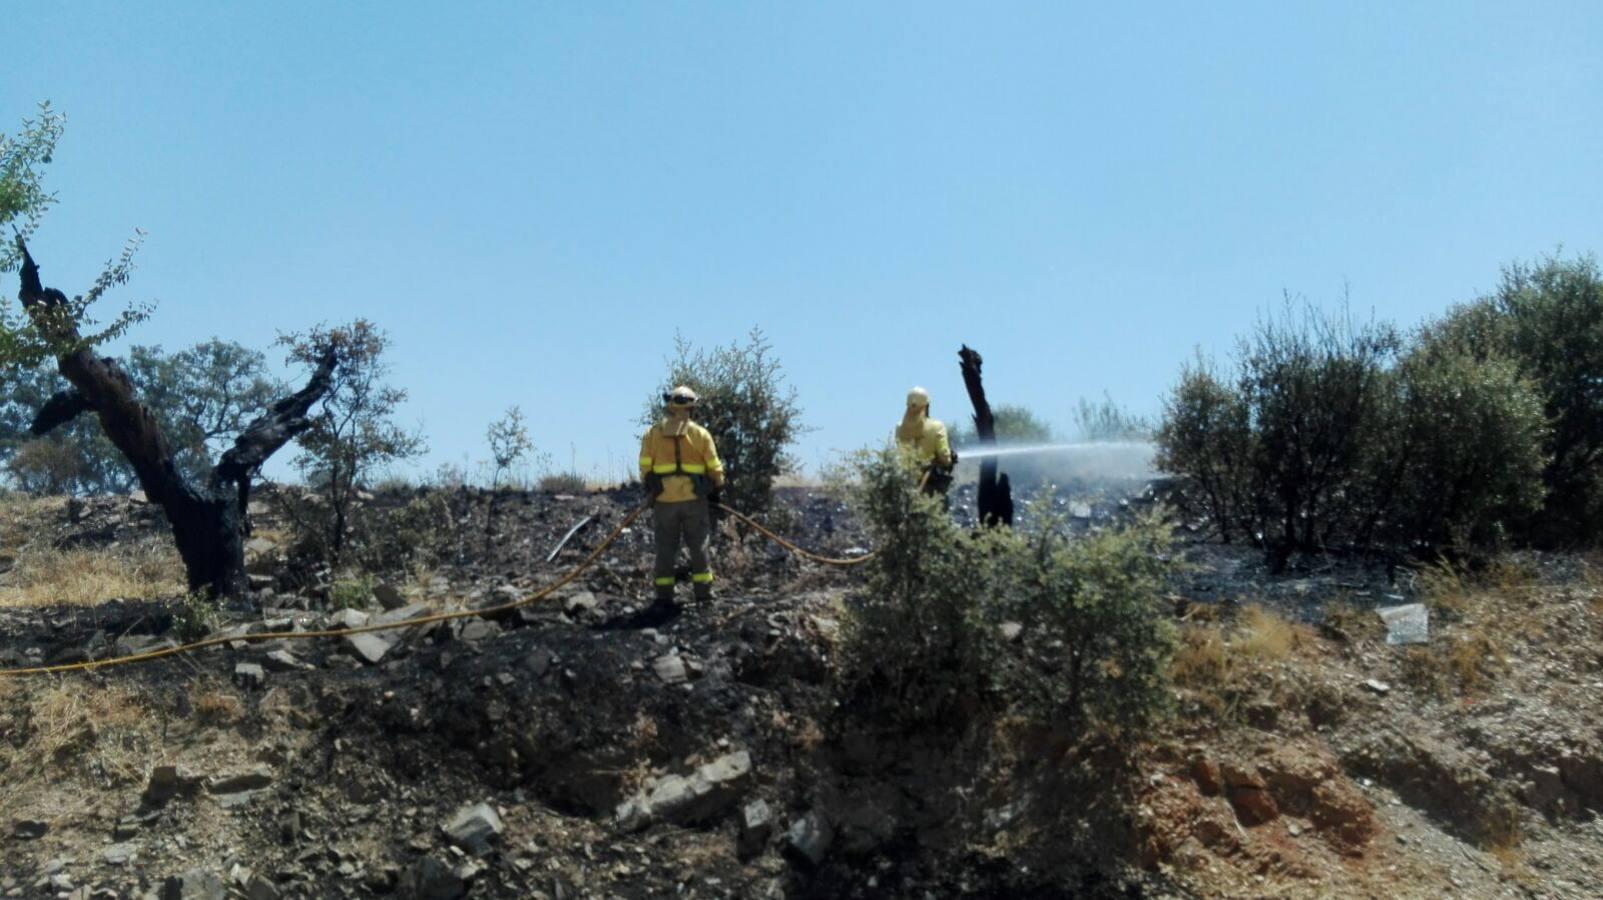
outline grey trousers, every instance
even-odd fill
[[[713,579],[708,556],[711,526],[709,506],[705,500],[697,499],[678,503],[659,502],[653,505],[655,549],[654,583],[658,599],[672,599],[675,585],[674,572],[679,545],[682,539],[689,554],[694,594],[697,599],[710,599]]]

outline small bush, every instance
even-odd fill
[[[1010,707],[1035,721],[1072,731],[1083,725],[1119,731],[1140,727],[1167,708],[1167,669],[1175,641],[1162,586],[1175,567],[1169,556],[1171,536],[1167,526],[1154,517],[1124,527],[1071,539],[1048,523],[1033,535],[1005,533],[997,540],[1000,551],[992,567],[997,611],[1023,625],[1022,654],[1003,668],[1003,687]]]
[[[1155,436],[1157,447],[1154,464],[1162,471],[1186,475],[1186,481],[1171,498],[1181,512],[1207,521],[1226,544],[1241,538],[1256,540],[1254,524],[1256,505],[1254,475],[1256,445],[1247,402],[1238,389],[1221,379],[1210,362],[1199,357],[1198,361],[1182,369],[1179,383],[1165,401],[1163,420]]]
[[[877,551],[862,598],[847,607],[841,647],[841,675],[870,718],[893,725],[957,730],[987,714],[1005,713],[1074,734],[1092,726],[1118,731],[1146,722],[1165,707],[1167,667],[1174,640],[1160,586],[1175,566],[1167,557],[1168,528],[1154,520],[1084,538],[1070,538],[1049,521],[1030,534],[994,528],[973,536],[957,530],[937,500],[917,491],[917,473],[904,455],[888,450],[863,457],[858,467],[863,481],[851,497]],[[998,626],[1005,620],[1020,623],[1022,639],[1016,648],[999,643]]]
[[[192,591],[180,596],[178,605],[174,610],[174,629],[180,641],[189,642],[200,640],[212,632],[216,627],[220,618],[215,602],[202,592]]]
[[[918,492],[918,474],[906,455],[888,451],[862,455],[857,467],[862,483],[848,494],[877,551],[861,602],[849,606],[842,625],[841,670],[848,693],[868,703],[864,713],[889,725],[920,727],[955,724],[968,720],[988,693],[995,643],[982,614],[992,580],[986,573],[994,558],[988,551],[998,541],[999,529],[972,540],[958,530],[937,499]]]
[[[369,576],[365,576],[336,580],[329,589],[328,605],[330,609],[363,609],[371,604],[376,580]]]
[[[573,472],[544,474],[538,481],[537,486],[539,490],[553,493],[576,494],[585,493],[588,489],[588,482],[583,476]]]
[[[710,430],[726,472],[725,502],[746,513],[762,513],[770,508],[773,483],[780,475],[796,470],[796,463],[788,450],[803,431],[795,389],[785,384],[783,369],[760,329],[753,329],[745,343],[705,350],[696,349],[682,337],[676,337],[676,354],[661,385],[647,401],[640,423],[647,428],[663,416],[663,395],[679,384],[690,386],[702,398],[691,418]]]
[[[1154,430],[1151,422],[1144,417],[1133,414],[1127,409],[1114,401],[1109,394],[1105,393],[1100,401],[1093,401],[1082,397],[1078,402],[1074,416],[1078,440],[1097,442],[1128,441],[1145,441],[1152,438]]]
[[[1542,448],[1548,431],[1540,397],[1509,360],[1474,360],[1464,354],[1420,348],[1403,361],[1397,372],[1397,424],[1382,439],[1389,451],[1376,458],[1376,480],[1384,485],[1381,503],[1390,513],[1384,527],[1393,542],[1460,556],[1498,549],[1541,509],[1544,495],[1543,472],[1548,460]]]

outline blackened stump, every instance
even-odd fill
[[[1013,518],[1013,505],[1010,483],[1005,475],[998,478],[998,462],[995,456],[982,457],[977,488],[978,517],[983,527],[993,527],[998,524],[1011,527]],[[995,446],[996,442],[993,415],[985,395],[981,375],[982,358],[979,353],[965,345],[961,347],[959,354],[962,377],[975,412],[973,417],[978,443],[984,446]]]

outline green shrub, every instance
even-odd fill
[[[442,549],[455,544],[460,554],[460,517],[453,515],[448,493],[429,491],[412,497],[403,504],[364,507],[363,514],[355,518],[351,541],[356,567],[367,572],[388,572],[407,569],[419,564],[430,565],[436,563]]]
[[[982,615],[993,581],[988,572],[999,529],[971,539],[954,525],[938,499],[920,493],[918,469],[906,455],[889,449],[859,456],[860,482],[848,495],[878,554],[868,569],[866,590],[843,621],[842,672],[849,695],[867,705],[861,710],[867,717],[897,726],[928,727],[966,721],[988,693],[994,641]]]
[[[1254,536],[1255,498],[1255,437],[1246,400],[1236,387],[1220,379],[1210,362],[1199,357],[1197,363],[1183,367],[1179,382],[1165,402],[1164,416],[1155,436],[1157,448],[1153,463],[1159,470],[1186,476],[1171,500],[1182,513],[1208,521],[1224,543]]]
[[[219,622],[219,614],[215,600],[202,591],[191,591],[183,596],[174,612],[174,628],[180,641],[187,642],[199,640],[213,631]]]
[[[887,450],[860,458],[861,481],[850,495],[877,552],[862,596],[849,605],[843,624],[840,672],[852,710],[870,721],[902,727],[958,731],[989,714],[1010,713],[1074,734],[1090,726],[1118,729],[1146,722],[1163,708],[1172,638],[1160,587],[1174,566],[1167,555],[1168,529],[1155,520],[1085,538],[1069,538],[1050,521],[1033,534],[991,528],[973,536],[956,529],[938,501],[917,491],[917,471],[902,454]],[[1019,645],[1003,644],[998,631],[1004,619],[1024,626]]]
[[[1530,522],[1529,538],[1544,544],[1592,543],[1603,537],[1603,474],[1597,462],[1603,458],[1603,392],[1597,388],[1598,373],[1603,371],[1603,274],[1595,258],[1547,256],[1532,264],[1516,263],[1504,269],[1502,283],[1494,294],[1458,308],[1427,329],[1423,343],[1463,353],[1478,362],[1502,357],[1512,361],[1538,392],[1551,425],[1544,443],[1547,459],[1544,475],[1547,491],[1542,513]]]
[[[994,431],[999,444],[1023,444],[1048,443],[1057,438],[1051,426],[1026,407],[1009,404],[1000,404],[992,409]],[[957,449],[977,445],[978,437],[972,423],[972,416],[966,416],[960,421],[948,422],[948,435],[950,444]]]
[[[1310,305],[1288,303],[1280,317],[1266,317],[1251,336],[1239,343],[1233,376],[1226,382],[1205,362],[1183,370],[1180,382],[1166,401],[1164,419],[1157,434],[1159,468],[1187,478],[1178,498],[1182,507],[1206,516],[1225,540],[1242,534],[1267,547],[1278,560],[1295,550],[1317,551],[1333,544],[1356,542],[1377,521],[1372,470],[1388,420],[1393,388],[1389,369],[1402,344],[1396,330],[1383,323],[1354,324],[1346,314],[1330,315]]]
[[[1383,499],[1390,518],[1385,526],[1393,542],[1412,544],[1417,551],[1434,551],[1459,557],[1500,548],[1512,534],[1519,533],[1542,507],[1547,459],[1543,447],[1548,431],[1540,395],[1512,361],[1501,359],[1476,360],[1461,353],[1420,348],[1398,366],[1396,423],[1387,438],[1377,477],[1385,491],[1396,491]]]
[[[1254,428],[1254,530],[1280,554],[1294,550],[1317,551],[1353,540],[1371,519],[1373,508],[1367,508],[1367,479],[1385,427],[1383,413],[1391,388],[1387,372],[1402,344],[1397,331],[1385,323],[1354,324],[1346,313],[1330,315],[1306,303],[1299,308],[1288,304],[1281,318],[1265,318],[1251,337],[1241,343],[1239,388],[1247,405]]]
[[[370,576],[363,575],[357,577],[337,580],[330,586],[328,605],[330,609],[365,608],[371,604],[376,580]]]
[[[1168,525],[1151,516],[1122,529],[1069,538],[1050,520],[1033,535],[1012,535],[1001,542],[1008,555],[990,570],[1001,580],[994,588],[1000,613],[1022,625],[1020,651],[1001,668],[1003,690],[1013,711],[1041,724],[1073,733],[1088,725],[1106,731],[1123,731],[1144,726],[1167,708],[1169,688],[1166,675],[1174,644],[1174,631],[1165,602],[1165,582],[1177,566],[1169,554],[1172,537]]]
[[[1388,546],[1426,555],[1469,555],[1497,549],[1511,536],[1523,533],[1542,503],[1550,443],[1539,384],[1516,359],[1497,353],[1510,327],[1490,303],[1469,306],[1421,330],[1407,346],[1387,324],[1355,325],[1308,308],[1301,317],[1267,321],[1240,348],[1233,373],[1224,378],[1205,362],[1186,367],[1168,399],[1157,437],[1157,467],[1184,477],[1174,500],[1185,513],[1205,517],[1225,541],[1244,536],[1265,546],[1278,561],[1293,550],[1316,551],[1332,546]]]

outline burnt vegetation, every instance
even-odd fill
[[[542,801],[561,826],[624,847],[623,809],[729,768],[705,808],[632,850],[623,872],[666,840],[702,839],[749,789],[795,813],[784,838],[742,807],[738,856],[717,862],[734,891],[759,885],[748,859],[768,852],[764,883],[788,853],[800,896],[881,896],[875,879],[905,865],[903,887],[1000,893],[1112,890],[1106,875],[1158,852],[1146,796],[1195,779],[1203,795],[1227,795],[1233,831],[1197,829],[1206,842],[1277,820],[1276,802],[1338,837],[1344,853],[1371,840],[1370,805],[1322,754],[1315,776],[1278,757],[1258,771],[1170,757],[1166,739],[1245,721],[1258,728],[1303,715],[1317,733],[1358,705],[1311,666],[1295,695],[1265,694],[1260,675],[1294,668],[1298,650],[1328,639],[1332,656],[1377,643],[1330,614],[1319,631],[1265,610],[1188,600],[1186,552],[1215,542],[1260,548],[1277,574],[1299,554],[1340,554],[1435,566],[1432,607],[1457,629],[1448,659],[1419,647],[1400,672],[1425,695],[1466,695],[1510,668],[1493,636],[1473,631],[1439,585],[1511,548],[1590,548],[1603,536],[1603,276],[1593,258],[1550,257],[1509,267],[1498,290],[1411,331],[1292,300],[1257,324],[1224,363],[1202,358],[1183,367],[1156,426],[1106,400],[1079,404],[1080,440],[1154,443],[1174,510],[1092,519],[1051,489],[1016,501],[1010,478],[1033,468],[981,457],[974,529],[963,528],[892,448],[859,452],[834,490],[776,495],[803,427],[798,396],[765,335],[705,350],[680,339],[639,422],[655,419],[664,390],[687,383],[702,396],[696,417],[718,438],[732,507],[798,528],[838,556],[873,548],[869,564],[845,571],[810,569],[731,523],[719,530],[720,578],[752,595],[707,602],[657,630],[619,624],[648,587],[627,562],[648,552],[645,531],[618,529],[619,547],[548,607],[486,612],[567,571],[641,501],[634,484],[594,491],[579,472],[553,473],[517,406],[488,428],[485,478],[447,470],[430,485],[383,480],[389,466],[423,453],[423,435],[394,421],[407,393],[389,381],[386,333],[365,319],[281,336],[286,363],[307,374],[298,391],[273,382],[260,353],[218,339],[174,354],[137,346],[122,360],[99,351],[148,315],[133,307],[94,332],[90,307],[129,276],[132,246],[79,298],[47,286],[24,238],[50,200],[33,177],[60,131],[48,110],[6,149],[0,219],[25,225],[0,262],[17,264],[21,318],[0,314],[0,360],[10,389],[0,407],[0,459],[13,486],[38,494],[142,491],[176,544],[189,595],[164,597],[160,566],[142,575],[137,608],[110,610],[106,626],[17,626],[5,665],[87,658],[220,628],[217,598],[252,599],[297,627],[339,628],[368,616],[456,608],[463,618],[350,651],[325,646],[246,659],[241,697],[273,677],[379,739],[317,752],[381,783],[395,770],[426,786],[443,759],[457,764],[447,796],[497,789],[510,806]],[[1026,409],[987,399],[980,354],[963,345],[958,364],[974,415],[952,435],[959,447],[1054,441],[1052,427]],[[373,852],[425,854],[371,883],[407,896],[445,853],[398,825]],[[1434,756],[1350,747],[1344,766],[1406,787]],[[261,706],[209,688],[183,713],[206,727],[269,721]],[[275,722],[341,746],[340,719],[284,709]],[[300,483],[260,491],[263,464],[294,441]],[[252,500],[262,492],[278,527],[247,572]],[[1589,768],[1549,804],[1559,811],[1603,805]],[[500,896],[529,896],[532,864],[479,876]],[[119,783],[144,780],[149,760],[114,767]],[[537,488],[516,475],[530,460],[546,460]],[[1446,777],[1421,806],[1463,793]],[[349,798],[327,798],[318,813],[336,822]],[[1014,852],[1040,870],[995,871]],[[122,714],[145,748],[140,711]],[[654,874],[651,891],[690,883]],[[963,857],[982,838],[995,858]],[[310,880],[298,856],[285,881]],[[129,523],[99,529],[114,544]],[[66,529],[85,525],[75,502]],[[29,698],[43,709],[71,698]],[[1177,526],[1202,536],[1182,546]]]

